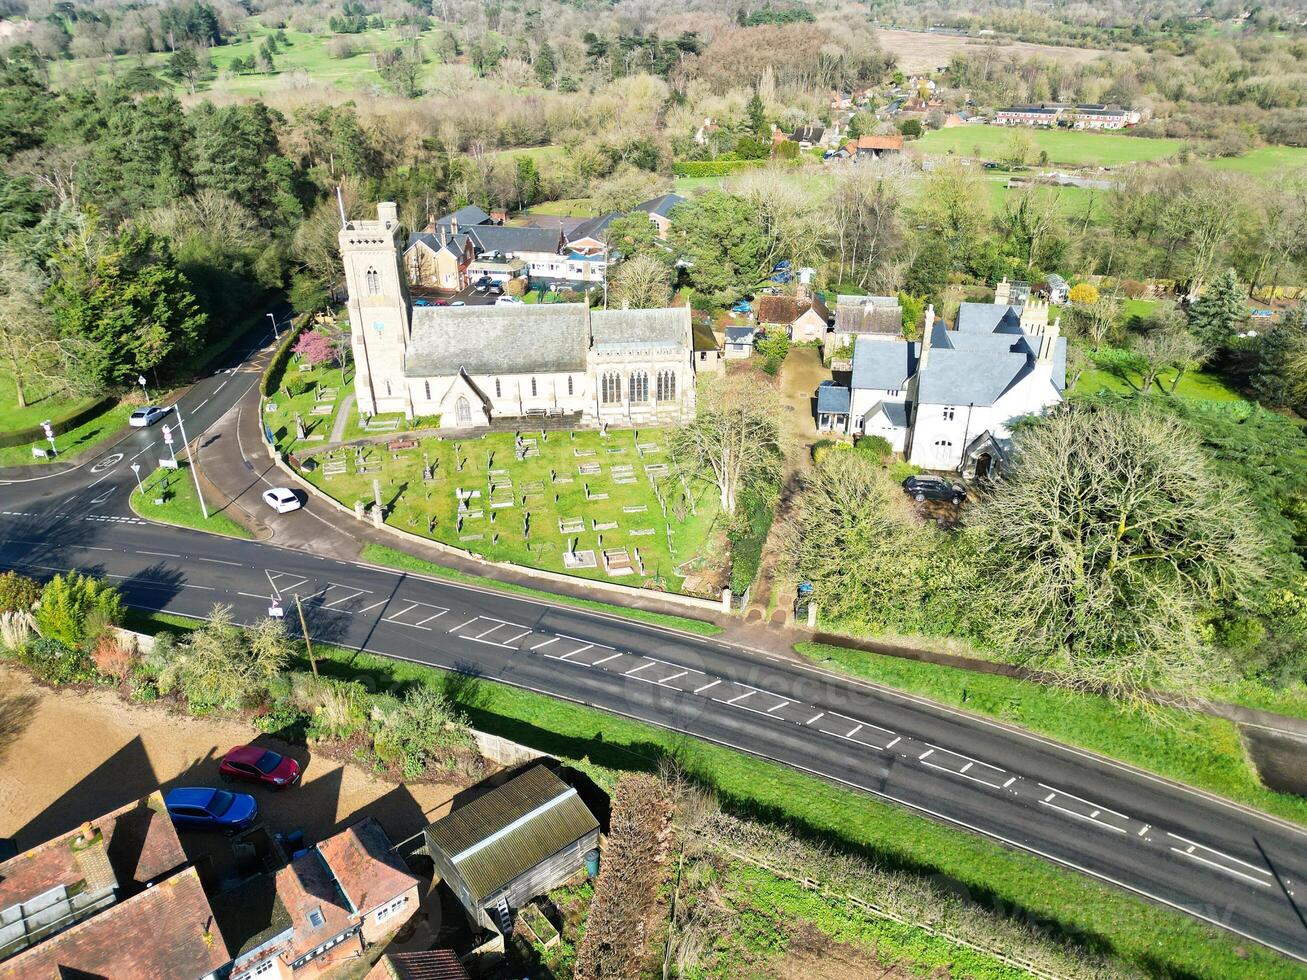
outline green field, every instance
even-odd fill
[[[1111,166],[1164,159],[1178,152],[1183,144],[1182,140],[1133,137],[1124,135],[1070,130],[1050,130],[1028,129],[1023,131],[1030,137],[1036,157],[1041,151],[1047,151],[1050,163],[1071,166]],[[1001,158],[1011,147],[1016,129],[998,126],[971,125],[931,131],[910,145],[927,154],[950,154],[988,160]]]
[[[1215,159],[1210,161],[1210,167],[1260,177],[1275,177],[1284,176],[1307,167],[1307,147],[1266,146],[1252,151],[1240,157]]]
[[[217,501],[211,499],[205,500],[210,508],[209,517],[205,518],[197,496],[194,482],[189,470],[189,463],[181,461],[176,471],[161,467],[142,479],[144,490],[136,489],[131,492],[130,504],[134,512],[146,519],[238,538],[253,539],[254,535],[222,512],[215,510]]]
[[[253,96],[288,87],[293,73],[304,72],[318,83],[351,92],[389,91],[372,64],[371,52],[401,44],[398,34],[390,30],[372,30],[353,35],[314,34],[290,30],[285,31],[289,43],[274,56],[275,72],[238,75],[229,70],[233,61],[256,56],[266,37],[273,33],[251,19],[248,39],[210,48],[213,75],[196,86],[199,92],[219,92]],[[60,87],[118,75],[139,64],[155,70],[165,67],[169,58],[163,54],[153,54],[142,59],[132,54],[94,63],[85,60],[57,61],[51,64],[52,81]],[[421,86],[428,87],[437,76],[440,66],[429,43],[435,32],[428,32],[422,36],[426,58]],[[328,54],[327,43],[337,37],[345,37],[357,43],[358,52],[346,58],[333,58]],[[174,83],[173,90],[178,96],[189,91],[185,83]]]
[[[492,433],[470,440],[423,438],[417,448],[390,450],[384,442],[315,455],[302,476],[346,505],[373,500],[373,481],[379,481],[388,524],[496,560],[624,584],[679,590],[690,570],[711,558],[718,509],[716,488],[698,479],[683,484],[668,458],[668,430],[612,430],[606,437],[592,431],[540,433],[522,432],[538,454],[517,460],[514,433]],[[595,567],[566,567],[563,560],[570,546],[577,552],[592,551]],[[614,575],[604,567],[604,551],[616,560],[623,549],[631,560],[629,573]],[[429,461],[433,478],[425,481],[423,469]],[[343,464],[344,472],[327,472]]]

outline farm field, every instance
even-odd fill
[[[667,429],[593,431],[496,433],[465,440],[425,437],[409,448],[391,449],[383,442],[299,457],[303,477],[347,506],[373,499],[373,482],[378,480],[389,525],[497,560],[631,585],[681,590],[685,578],[711,556],[718,511],[716,488],[701,480],[683,480],[668,457]],[[582,561],[564,563],[571,551]]]
[[[249,39],[209,49],[215,76],[197,84],[197,94],[218,93],[246,96],[261,96],[295,86],[296,73],[302,72],[319,84],[345,92],[389,92],[372,63],[371,52],[401,43],[397,34],[390,30],[372,30],[353,35],[314,34],[290,30],[285,31],[289,43],[274,56],[276,72],[239,75],[230,71],[233,60],[256,56],[265,38],[273,32],[250,20]],[[127,55],[97,60],[54,61],[51,66],[52,81],[58,88],[120,75],[139,64],[156,71],[166,66],[168,57],[160,52],[142,59]],[[332,58],[327,51],[328,42],[337,37],[347,37],[357,44],[359,51],[347,58]],[[434,82],[440,67],[427,44],[427,60],[420,86],[428,87]],[[185,83],[173,83],[173,92],[181,97],[189,92]]]
[[[1101,49],[1070,47],[994,39],[983,39],[952,35],[880,28],[875,31],[882,48],[895,56],[897,68],[905,73],[932,72],[935,68],[948,64],[953,55],[983,49],[991,50],[999,55],[1040,56],[1053,59],[1066,64],[1079,64],[1092,61],[1110,52]]]
[[[1307,167],[1307,147],[1268,146],[1256,149],[1239,157],[1214,159],[1208,164],[1216,169],[1248,174],[1257,177],[1276,177]]]
[[[1112,166],[1165,159],[1179,151],[1183,144],[1181,140],[1134,137],[1124,135],[1067,130],[1049,130],[1027,129],[1036,155],[1042,151],[1047,151],[1050,163],[1071,166]],[[1000,157],[1011,147],[1016,129],[1002,126],[970,125],[928,132],[910,145],[927,154],[949,154],[990,159]]]

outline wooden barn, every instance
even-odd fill
[[[543,765],[538,765],[459,808],[425,828],[426,843],[437,873],[449,885],[476,924],[509,933],[513,911],[571,877],[599,845],[599,823],[574,790]]]

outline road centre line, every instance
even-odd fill
[[[155,552],[156,551],[136,550],[136,554],[162,557],[177,558],[182,557],[178,554]]]
[[[1271,888],[1271,882],[1256,878],[1250,875],[1192,853],[1172,846],[1171,851],[1182,854],[1190,859],[1228,874],[1232,875],[1263,887]]]
[[[198,557],[197,560],[211,563],[220,564],[236,567],[243,567],[241,563],[205,557]]]
[[[1167,835],[1183,842],[1194,848],[1198,848],[1220,856],[1266,876],[1271,877],[1271,872],[1206,845],[1193,841],[1168,831]]]
[[[966,774],[964,771],[956,770],[930,762],[919,760],[923,766],[933,769],[970,781],[974,782],[992,789],[1000,789],[1004,787],[996,783],[992,783],[974,776]]]
[[[1128,832],[1123,828],[1118,827],[1094,818],[1057,805],[1046,800],[1040,800],[1039,804],[1084,821],[1089,822],[1095,825],[1124,835]]]

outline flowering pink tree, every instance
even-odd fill
[[[318,330],[309,330],[300,335],[293,348],[293,352],[309,365],[314,366],[330,360],[337,360],[338,351],[330,338]]]

